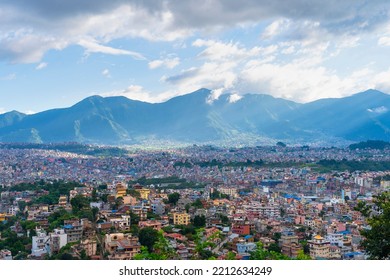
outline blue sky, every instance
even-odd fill
[[[191,92],[203,87],[213,90],[210,100],[217,98],[222,94],[233,93],[232,103],[239,100],[242,95],[248,93],[264,93],[300,102],[307,102],[326,97],[342,97],[371,88],[390,93],[390,3],[386,1],[342,0],[314,1],[296,0],[283,1],[243,0],[205,0],[156,0],[112,1],[96,0],[2,0],[0,4],[0,112],[15,110],[27,113],[33,113],[52,108],[67,107],[91,95],[113,96],[122,95],[134,99],[151,102],[161,102],[173,97]]]

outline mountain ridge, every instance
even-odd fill
[[[230,94],[221,95],[218,99],[208,102],[211,91],[203,88],[194,92],[172,98],[162,103],[151,103],[130,99],[124,96],[104,97],[96,95],[88,97],[67,108],[53,109],[30,115],[24,114],[16,111],[0,114],[0,142],[33,142],[38,143],[75,141],[76,142],[100,144],[136,144],[154,140],[196,143],[235,141],[254,144],[266,141],[282,140],[288,142],[301,142],[326,141],[331,142],[337,139],[344,141],[381,140],[390,141],[390,95],[376,90],[369,90],[346,97],[321,99],[307,103],[300,103],[264,94],[246,94],[231,103]]]

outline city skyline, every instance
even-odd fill
[[[151,102],[161,102],[178,95],[185,94],[204,87],[212,90],[214,99],[224,93],[234,93],[237,100],[244,93],[264,93],[300,102],[308,102],[322,98],[347,96],[371,88],[377,89],[386,93],[390,92],[390,70],[386,60],[390,45],[390,21],[389,4],[385,1],[313,1],[309,4],[305,1],[244,1],[207,1],[201,4],[195,1],[65,1],[3,1],[0,5],[0,83],[1,99],[0,112],[16,110],[26,113],[34,113],[52,108],[67,107],[91,95],[113,96],[120,95],[133,99]]]

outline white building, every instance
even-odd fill
[[[54,229],[54,230],[51,234],[50,232],[49,241],[49,254],[58,253],[60,249],[68,243],[67,240],[67,235],[63,229]]]
[[[326,236],[326,241],[329,241],[331,245],[335,245],[339,247],[342,247],[343,245],[343,234],[337,233],[331,233]]]
[[[45,254],[49,253],[50,249],[49,240],[50,238],[42,228],[36,228],[36,231],[37,235],[32,237],[32,247],[31,252],[32,256],[36,257],[40,257]]]

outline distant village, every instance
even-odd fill
[[[23,259],[73,259],[112,260],[153,259],[227,259],[242,260],[263,258],[268,259],[310,259],[355,260],[368,259],[362,244],[361,230],[370,228],[365,219],[356,207],[360,200],[370,204],[375,195],[390,189],[390,170],[356,170],[346,163],[362,164],[389,162],[390,153],[376,150],[354,151],[338,148],[287,147],[283,146],[230,149],[194,146],[186,149],[176,149],[153,151],[131,151],[126,156],[98,157],[59,151],[28,149],[0,149],[0,260]]]

